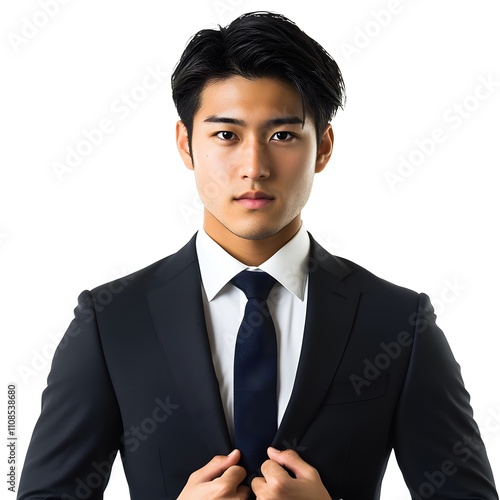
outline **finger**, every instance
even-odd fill
[[[269,459],[264,462],[261,466],[261,471],[262,475],[266,482],[270,482],[274,479],[289,479],[290,477],[289,473],[285,469],[282,465],[275,460]]]
[[[251,482],[251,489],[254,493],[257,498],[259,497],[266,487],[267,482],[265,478],[261,477],[255,477]]]
[[[315,469],[301,458],[296,451],[290,449],[282,451],[269,447],[268,450],[268,455],[272,461],[276,462],[283,467],[291,471],[297,478],[309,476],[316,473],[316,469]]]
[[[239,450],[234,450],[228,455],[219,455],[214,457],[204,466],[191,474],[191,480],[196,484],[207,482],[219,477],[229,468],[237,464],[240,458],[240,454]]]
[[[245,469],[241,466],[236,465],[232,465],[226,470],[224,472],[217,480],[224,480],[230,484],[234,484],[235,488],[245,479],[246,473]]]
[[[248,486],[244,485],[240,485],[236,490],[237,498],[240,500],[246,500],[250,497],[251,491],[251,490]]]

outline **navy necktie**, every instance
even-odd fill
[[[260,466],[268,457],[266,451],[271,444],[277,431],[277,356],[276,333],[267,303],[268,296],[276,281],[273,277],[264,272],[252,271],[243,271],[233,278],[232,283],[243,291],[248,299],[242,322],[239,328],[236,342],[234,364],[234,435],[235,447],[241,451],[242,457],[240,463],[247,471],[247,478],[260,473]]]

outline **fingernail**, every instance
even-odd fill
[[[238,449],[235,449],[233,450],[226,456],[230,457],[234,456],[236,454],[237,450]]]

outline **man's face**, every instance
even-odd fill
[[[322,170],[330,158],[333,136],[330,125],[322,134],[319,148],[313,122],[307,114],[304,124],[302,103],[299,95],[292,86],[277,80],[267,78],[251,79],[235,76],[222,81],[206,84],[201,96],[201,105],[194,117],[191,155],[189,155],[186,130],[181,121],[177,126],[177,139],[179,150],[187,167],[194,170],[197,188],[205,208],[204,227],[208,234],[227,231],[241,238],[256,240],[267,238],[274,235],[290,225],[300,226],[300,213],[308,198],[312,187],[314,173]]]

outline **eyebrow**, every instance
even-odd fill
[[[286,116],[284,117],[273,118],[265,121],[264,124],[265,128],[271,128],[277,126],[293,124],[304,124],[304,120],[296,116]],[[215,115],[211,115],[204,120],[205,123],[223,123],[235,125],[243,127],[247,127],[247,123],[244,120],[233,118]]]

